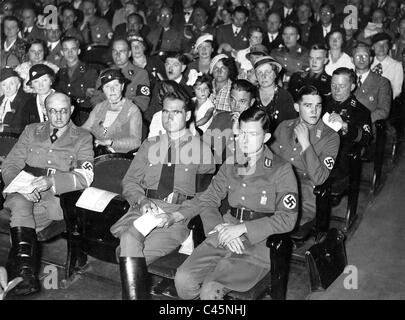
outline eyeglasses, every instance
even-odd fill
[[[69,113],[69,109],[65,108],[64,108],[60,110],[56,110],[53,108],[49,109],[48,108],[48,113],[53,116],[57,115],[55,114],[60,114],[65,116],[66,115]]]

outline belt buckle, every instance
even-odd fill
[[[47,171],[47,176],[51,176],[50,175],[55,173],[56,171],[56,169],[50,168],[48,168]]]
[[[240,207],[240,218],[239,220],[242,224],[243,220],[243,213],[245,209],[243,206],[241,209]]]

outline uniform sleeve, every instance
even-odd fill
[[[357,106],[358,110],[356,110],[356,117],[352,121],[348,123],[348,131],[346,135],[346,138],[355,143],[357,143],[362,146],[367,146],[372,141],[373,137],[371,129],[371,118],[369,110],[362,106]]]
[[[145,166],[148,162],[147,155],[148,157],[148,146],[149,142],[146,140],[141,146],[135,156],[122,182],[123,190],[123,195],[126,200],[132,205],[139,203],[142,199],[146,198],[144,189],[141,184],[145,176]]]
[[[54,190],[56,194],[60,194],[76,190],[80,190],[86,188],[90,186],[93,180],[94,174],[93,170],[94,156],[92,140],[92,136],[88,133],[84,133],[76,143],[78,145],[77,154],[77,166],[73,171],[67,172],[57,171],[54,175]]]
[[[375,121],[388,118],[391,106],[392,96],[391,86],[388,80],[382,77],[381,78],[379,83],[378,94],[378,103],[377,107],[371,114],[371,122],[374,123]]]
[[[200,149],[202,152],[201,159],[202,157],[202,163],[200,163],[197,172],[199,174],[207,174],[214,173],[216,168],[214,158],[211,150],[208,144],[201,142]]]
[[[289,232],[293,229],[297,220],[298,212],[298,194],[297,183],[291,164],[287,163],[279,168],[279,172],[275,178],[276,189],[275,200],[275,211],[273,216],[244,222],[246,226],[248,239],[252,244],[256,244],[264,240],[271,235]]]
[[[194,199],[183,202],[182,206],[180,207],[179,211],[186,219],[190,219],[196,215],[200,214],[202,220],[205,233],[207,235],[214,227],[223,222],[223,218],[218,209],[220,207],[221,201],[227,196],[227,176],[226,171],[227,165],[223,164],[217,174],[213,177],[207,190],[197,195]]]
[[[19,139],[7,156],[5,160],[4,160],[2,164],[1,171],[2,179],[7,187],[11,182],[20,172],[25,166],[25,162],[27,158],[27,149],[30,144],[30,139],[33,135],[32,130],[30,133],[29,127],[26,127],[20,136]]]
[[[135,81],[136,87],[136,94],[134,98],[133,99],[134,103],[144,112],[146,111],[149,105],[151,97],[149,76],[147,71],[143,69],[142,69],[138,71],[137,78]]]
[[[325,143],[320,154],[317,155],[313,146],[311,145],[302,153],[301,157],[307,173],[312,181],[316,185],[320,185],[325,182],[334,166],[337,154],[339,149],[340,139],[338,134],[333,133]]]
[[[113,139],[113,148],[121,149],[134,150],[138,148],[141,144],[142,128],[142,116],[140,110],[136,106],[132,106],[128,121],[129,121],[129,131],[128,136],[117,139]]]
[[[283,129],[280,129],[284,126],[282,122],[281,124],[277,126],[276,130],[274,132],[273,137],[274,139],[270,147],[271,151],[276,154],[280,156],[281,156],[280,148],[281,130]]]

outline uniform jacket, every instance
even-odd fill
[[[46,60],[56,65],[60,68],[64,67],[66,66],[66,62],[64,58],[61,53],[62,49],[61,43],[59,42],[52,51],[49,52],[46,58]]]
[[[52,144],[50,138],[50,122],[32,124],[26,127],[22,133],[18,141],[3,162],[2,167],[2,177],[6,186],[22,171],[26,164],[32,167],[47,169],[49,168],[56,169],[54,176],[55,185],[41,196],[41,201],[46,201],[46,207],[49,213],[50,218],[56,220],[60,220],[63,216],[59,203],[59,198],[53,197],[54,194],[60,194],[89,187],[93,180],[93,162],[94,158],[91,135],[83,129],[76,127],[71,121],[66,131]]]
[[[249,47],[249,40],[248,28],[245,24],[239,32],[235,38],[233,31],[232,24],[226,24],[228,25],[219,26],[216,31],[216,39],[218,46],[224,43],[228,43],[232,48],[238,51]]]
[[[331,77],[324,70],[322,73],[311,75],[310,71],[305,71],[303,72],[297,72],[292,75],[289,82],[288,86],[288,90],[296,101],[298,92],[302,86],[307,85],[311,85],[317,88],[321,94],[324,100],[331,92]]]
[[[198,195],[194,199],[184,202],[179,211],[185,217],[191,217],[199,213],[202,219],[205,233],[208,237],[207,241],[218,245],[217,239],[218,235],[207,235],[217,225],[234,218],[228,213],[221,217],[219,209],[222,200],[227,197],[231,207],[242,208],[258,212],[267,213],[267,216],[257,219],[244,222],[247,229],[246,237],[248,241],[245,245],[246,250],[244,258],[248,261],[268,268],[269,251],[265,244],[269,235],[288,232],[294,228],[297,219],[298,207],[298,193],[296,180],[291,165],[273,153],[266,147],[258,159],[254,168],[250,168],[247,175],[242,174],[238,165],[230,164],[223,164],[206,191]]]
[[[362,85],[356,89],[354,94],[357,100],[371,111],[371,120],[373,123],[378,120],[383,119],[387,119],[390,111],[391,105],[392,96],[391,87],[389,80],[379,75],[370,71],[366,79],[362,83]]]
[[[113,36],[113,31],[111,26],[108,21],[102,18],[96,16],[93,21],[90,25],[90,29],[87,25],[82,31],[82,35],[85,43],[88,44],[92,44],[109,45],[110,42]]]
[[[102,125],[109,107],[109,103],[107,100],[95,106],[86,122],[82,127],[90,131],[96,139],[102,140],[109,139],[113,139],[113,144],[112,148],[117,152],[126,153],[139,147],[141,143],[142,133],[142,116],[140,111],[137,106],[133,104],[130,100],[124,98],[122,102],[122,109],[113,123],[108,127],[106,128]]]
[[[157,46],[161,30],[163,29],[159,28],[154,29],[148,34],[147,41],[152,45],[151,55],[159,54],[157,53],[162,52],[168,52],[173,51],[178,52],[181,50],[182,32],[181,32],[173,27],[169,27],[171,28],[164,32],[161,45],[160,50],[157,50],[156,46]]]
[[[69,78],[68,71],[68,67],[61,68],[57,74],[56,79],[56,90],[64,93],[71,97],[72,101],[75,105],[80,106],[86,108],[91,108],[92,106],[90,100],[86,95],[86,90],[89,88],[95,88],[98,75],[96,71],[83,62],[79,62],[79,64],[73,73],[72,78]]]
[[[304,71],[309,67],[308,50],[298,43],[295,47],[289,49],[283,46],[272,50],[270,55],[278,62],[280,63],[285,70],[285,75],[289,77],[295,72]]]
[[[9,125],[4,128],[3,132],[7,132],[19,134],[23,131],[24,127],[22,122],[23,110],[26,109],[29,102],[31,98],[31,95],[24,92],[22,87],[20,87],[15,98],[10,104],[11,108],[11,112],[9,112],[5,115],[3,123]],[[4,95],[0,97],[0,104],[1,106],[5,97]]]
[[[175,164],[174,183],[173,191],[190,196],[195,196],[196,174],[214,173],[215,167],[209,147],[200,141],[199,137],[195,137],[188,131],[184,136],[175,141],[171,141],[166,134],[145,140],[136,154],[122,182],[123,188],[123,196],[131,205],[135,205],[145,198],[145,189],[157,190],[162,169],[162,164],[167,163],[167,151],[170,143],[172,150],[172,156],[171,163]],[[172,212],[178,209],[180,205],[167,203],[162,200],[155,200],[156,204],[165,211]],[[194,154],[193,161],[186,161],[185,154],[191,150],[196,150],[200,152],[191,152]],[[200,159],[201,154],[202,160]]]
[[[313,186],[321,185],[325,182],[333,168],[339,148],[340,139],[338,134],[334,130],[329,127],[320,119],[318,123],[308,131],[311,145],[302,153],[302,148],[295,135],[294,128],[300,123],[300,118],[297,119],[284,121],[279,125],[274,134],[274,141],[271,146],[272,151],[280,156],[285,160],[291,163],[299,174],[300,179],[309,180]]]
[[[46,42],[47,40],[43,30],[39,29],[36,25],[34,25],[30,33],[29,32],[27,36],[24,36],[24,33],[21,34],[25,37],[22,38],[28,42],[32,40],[39,39],[40,39]],[[23,29],[24,31],[24,28]]]
[[[80,43],[84,43],[84,39],[82,34],[76,27],[72,27],[68,29],[63,31],[62,34],[61,39],[64,37],[73,37],[79,40]]]

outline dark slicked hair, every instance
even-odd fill
[[[234,14],[238,12],[241,13],[245,14],[246,17],[249,17],[249,11],[246,7],[242,6],[237,6],[234,10],[232,14],[234,15]]]
[[[189,95],[182,86],[175,81],[173,80],[166,80],[161,82],[161,86],[159,92],[159,98],[161,106],[163,106],[163,101],[166,99],[176,100],[180,100],[184,102],[184,108],[186,112],[191,110],[191,99]]]
[[[316,95],[321,96],[320,92],[319,91],[315,86],[309,85],[303,85],[299,90],[296,96],[295,102],[298,103],[302,101],[302,97],[305,95]]]
[[[260,122],[265,133],[268,133],[270,129],[270,119],[266,111],[262,108],[254,106],[251,107],[242,112],[239,118],[239,124],[242,122],[254,122],[258,121]]]
[[[345,75],[349,77],[351,84],[357,83],[356,82],[356,77],[357,79],[355,72],[351,69],[344,67],[340,67],[333,72],[332,76],[337,75]]]
[[[251,96],[252,99],[255,93],[256,89],[256,88],[252,83],[247,80],[243,79],[236,79],[232,84],[231,90],[243,91],[248,92]]]

